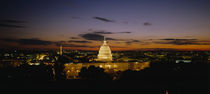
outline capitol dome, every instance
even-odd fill
[[[104,42],[102,46],[100,47],[98,56],[97,61],[112,61],[112,56],[110,48],[107,44],[106,41],[105,37],[104,39]]]

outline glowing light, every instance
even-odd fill
[[[168,94],[168,90],[166,90],[166,94]]]

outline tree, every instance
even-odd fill
[[[89,66],[88,68],[84,67],[82,68],[79,74],[79,76],[81,79],[90,80],[112,80],[112,78],[109,74],[105,73],[103,68],[101,68],[93,66]]]

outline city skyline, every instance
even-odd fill
[[[161,0],[158,2],[154,0],[91,0],[86,2],[81,0],[62,0],[56,1],[44,0],[46,1],[38,0],[29,0],[31,1],[24,0],[20,1],[16,0],[5,0],[1,1],[1,8],[0,23],[0,48],[41,48],[58,49],[62,43],[64,49],[98,50],[102,43],[104,36],[106,37],[111,50],[115,51],[120,50],[135,50],[151,48],[168,48],[186,50],[210,50],[210,40],[209,35],[210,25],[209,0]]]

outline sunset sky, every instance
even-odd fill
[[[100,45],[102,44],[103,37],[105,36],[112,50],[132,50],[148,48],[163,48],[186,49],[210,50],[210,0],[0,0],[0,48],[57,48],[61,43],[64,47],[64,49],[75,49],[94,50],[98,50]]]

